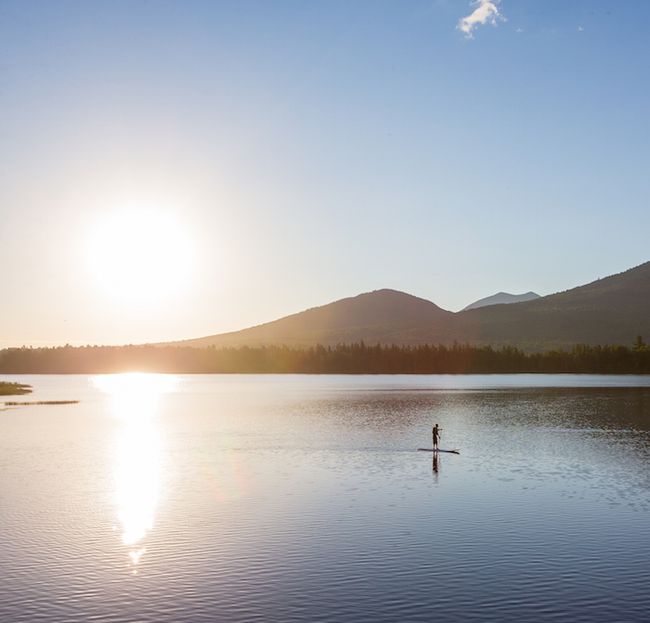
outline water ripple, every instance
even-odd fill
[[[493,387],[431,392],[395,378],[345,381],[295,376],[276,385],[265,378],[187,377],[151,401],[155,378],[128,417],[118,415],[107,393],[84,377],[29,380],[41,399],[78,395],[83,402],[53,411],[44,406],[0,413],[0,562],[0,621],[30,622],[361,621],[646,621],[650,610],[650,521],[650,443],[650,389],[510,388],[516,380],[497,381]],[[444,443],[461,447],[461,456],[434,457],[413,450],[427,443],[433,419],[441,423]]]

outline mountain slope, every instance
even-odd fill
[[[530,350],[535,349],[570,346],[577,343],[598,344],[631,344],[637,335],[650,335],[650,261],[637,267],[560,293],[513,305],[495,306],[459,312],[454,332],[473,344],[513,344]]]
[[[637,334],[650,338],[650,261],[633,269],[563,292],[516,304],[492,305],[454,313],[446,311],[429,301],[394,290],[380,290],[341,300],[240,331],[216,335],[174,343],[178,345],[197,347],[214,346],[254,346],[276,344],[298,347],[318,344],[331,345],[363,340],[367,343],[400,344],[413,345],[427,343],[451,344],[455,341],[479,345],[513,345],[530,351],[561,347],[566,348],[578,343],[595,344],[632,344]]]
[[[369,342],[396,343],[417,343],[421,341],[418,329],[428,326],[436,337],[443,339],[454,313],[446,311],[429,301],[396,290],[384,289],[344,299],[282,318],[278,320],[239,331],[185,341],[177,344],[195,347],[210,346],[280,344],[302,346],[318,343],[327,345],[364,340]]]
[[[491,305],[504,304],[508,304],[524,302],[542,297],[534,292],[530,291],[526,293],[517,295],[504,292],[500,292],[494,295],[480,299],[466,306],[462,311],[466,311],[471,309],[475,309]]]

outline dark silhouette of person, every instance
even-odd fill
[[[433,426],[432,432],[433,450],[437,450],[439,446],[440,433],[441,429],[439,427],[437,423]]]

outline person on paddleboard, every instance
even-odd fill
[[[439,444],[440,433],[441,429],[439,427],[437,423],[433,425],[432,431],[433,449],[437,451]]]

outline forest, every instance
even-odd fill
[[[579,344],[568,350],[552,350],[536,353],[526,353],[514,347],[477,347],[466,344],[405,346],[367,345],[363,342],[333,346],[317,346],[303,349],[278,346],[223,348],[158,347],[150,345],[57,347],[45,348],[23,347],[0,350],[0,374],[92,374],[134,371],[174,373],[290,373],[313,374],[464,374],[487,373],[583,373],[606,374],[650,374],[650,348],[639,335],[633,346],[615,345],[592,346]]]

